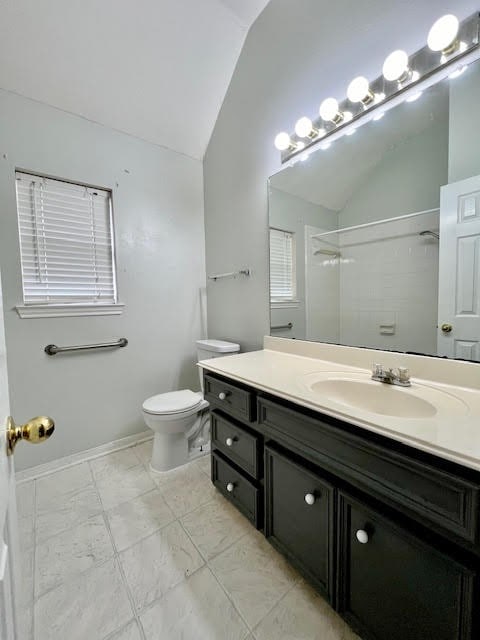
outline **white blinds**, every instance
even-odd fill
[[[294,234],[290,232],[271,228],[270,231],[270,296],[272,302],[286,300],[293,300],[296,296],[295,267],[294,246]]]
[[[113,238],[111,222],[110,192],[24,173],[16,172],[17,204],[22,267],[23,292],[25,305],[112,304],[116,302],[116,286],[113,257]]]

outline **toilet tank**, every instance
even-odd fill
[[[198,361],[226,356],[240,352],[240,345],[231,342],[212,339],[207,339],[205,340],[199,340],[196,342],[197,348],[197,359]]]

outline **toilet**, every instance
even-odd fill
[[[203,393],[186,389],[154,395],[143,402],[142,411],[145,423],[154,433],[153,450],[150,465],[152,472],[164,472],[182,465],[195,457],[205,454],[209,451],[209,416],[207,411],[209,404],[203,397]],[[239,352],[240,348],[239,344],[218,340],[197,340],[197,361],[235,354]],[[199,371],[201,386],[203,381],[201,368]]]

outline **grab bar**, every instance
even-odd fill
[[[283,325],[279,325],[271,326],[270,329],[273,330],[281,330],[285,329],[289,330],[293,328],[293,324],[294,323],[290,322],[287,324]]]
[[[109,342],[93,344],[82,345],[78,345],[59,347],[53,344],[47,345],[44,350],[49,356],[53,356],[59,353],[73,351],[93,350],[96,349],[124,347],[128,345],[128,340],[125,338],[121,338],[118,340],[113,342]]]
[[[228,278],[232,277],[235,278],[239,275],[242,275],[247,277],[251,275],[250,273],[250,269],[248,268],[244,268],[246,269],[240,269],[239,271],[217,274],[208,276],[208,279],[211,280],[215,281],[219,279]]]

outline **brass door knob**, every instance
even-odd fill
[[[448,323],[443,323],[441,326],[441,328],[442,332],[446,333],[450,333],[451,332],[453,328],[452,324]]]
[[[7,455],[13,455],[16,444],[20,440],[25,440],[31,443],[36,444],[43,442],[52,436],[55,427],[54,422],[51,418],[44,416],[37,417],[32,419],[22,426],[17,426],[11,416],[7,418]]]

